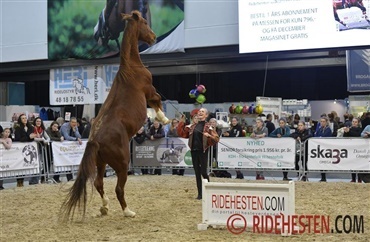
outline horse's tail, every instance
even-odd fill
[[[76,207],[83,208],[83,217],[85,216],[87,199],[87,195],[86,184],[89,179],[92,185],[96,174],[96,161],[97,153],[99,149],[99,144],[94,141],[89,141],[86,146],[86,148],[82,160],[80,164],[78,173],[75,181],[72,187],[69,189],[67,197],[62,205],[61,211],[62,215],[61,217],[65,222],[69,220],[70,217],[73,218]]]

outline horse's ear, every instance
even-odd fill
[[[131,12],[133,19],[137,21],[140,19],[141,15],[141,13],[139,11],[135,10]]]
[[[131,16],[132,15],[128,14],[121,13],[122,21],[124,21],[131,17]]]

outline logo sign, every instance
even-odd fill
[[[209,182],[204,179],[202,184],[203,188],[202,215],[202,224],[197,225],[199,229],[205,229],[209,226],[227,226],[232,233],[238,234],[243,232],[245,228],[253,225],[253,218],[256,216],[269,215],[273,216],[283,214],[287,216],[295,214],[295,186],[293,181],[286,184],[240,183],[223,183]]]
[[[370,170],[370,140],[361,138],[312,138],[308,140],[308,165],[310,170],[350,170],[354,171],[359,170],[359,171]]]

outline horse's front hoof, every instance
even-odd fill
[[[108,208],[106,207],[101,207],[100,210],[102,216],[104,216],[108,214]]]
[[[123,211],[125,217],[135,217],[136,213],[127,208]]]

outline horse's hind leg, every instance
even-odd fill
[[[124,197],[124,187],[127,180],[127,173],[128,169],[125,169],[118,172],[117,173],[117,181],[116,192],[117,198],[119,201],[123,210],[123,213],[125,217],[133,217],[137,214],[136,213],[130,210],[127,206],[127,204]]]
[[[119,200],[124,216],[129,217],[133,217],[137,214],[136,213],[130,210],[127,206],[127,204],[125,200],[124,188],[127,180],[127,177],[130,153],[129,149],[128,148],[123,150],[122,156],[120,160],[117,156],[117,160],[120,162],[116,165],[118,166],[113,167],[116,172],[117,177],[116,194],[118,200]],[[128,141],[125,140],[123,143],[123,147],[129,147]]]
[[[100,209],[101,215],[106,215],[108,214],[109,206],[109,199],[104,192],[103,183],[103,179],[105,171],[106,165],[107,164],[102,164],[98,159],[97,164],[97,175],[95,179],[94,184],[95,187],[99,193],[102,199],[102,206]]]

